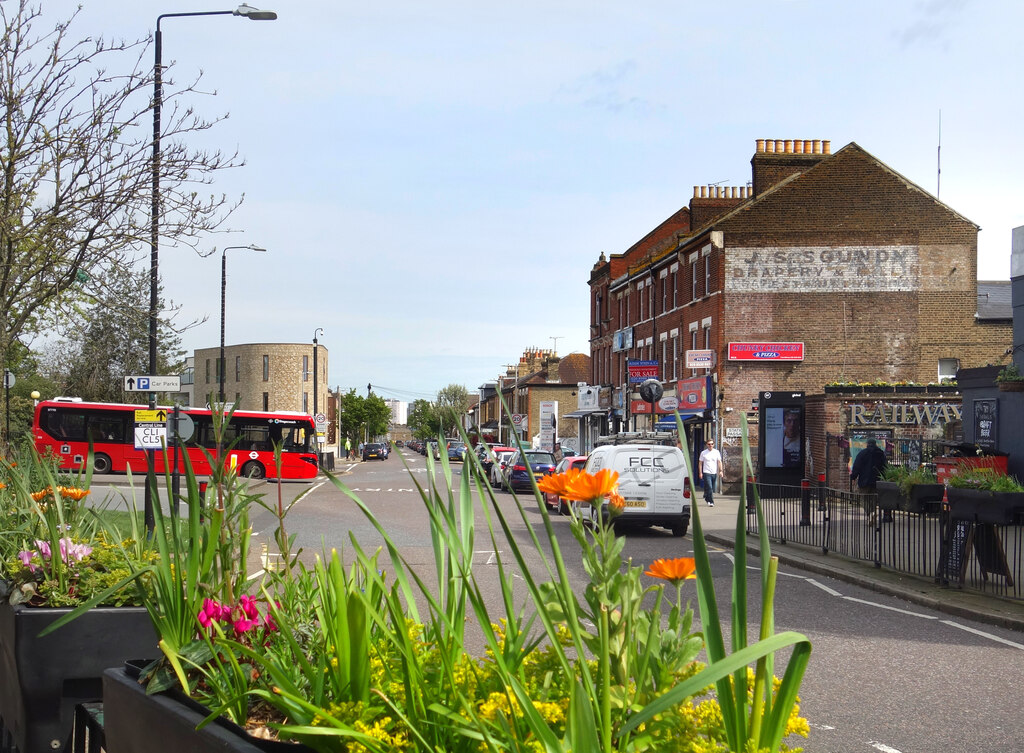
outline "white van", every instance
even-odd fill
[[[625,500],[625,507],[619,520],[660,526],[668,529],[677,537],[684,536],[688,528],[691,514],[689,502],[688,471],[685,456],[679,447],[654,444],[623,444],[597,446],[588,457],[585,470],[592,474],[606,468],[618,473],[618,492]]]

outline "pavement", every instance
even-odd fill
[[[771,552],[781,563],[889,595],[948,614],[1014,630],[1024,632],[1024,600],[1005,598],[972,590],[941,586],[929,578],[910,575],[883,568],[876,568],[872,562],[851,559],[832,553],[825,555],[819,549],[791,543],[783,544],[772,541]],[[738,496],[716,494],[714,508],[698,499],[700,519],[707,541],[731,548],[735,545],[736,514],[741,501]],[[747,534],[747,554],[761,558],[758,536]]]

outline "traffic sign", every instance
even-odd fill
[[[189,440],[193,435],[195,428],[193,417],[180,411],[177,420],[178,426],[177,437],[174,430],[174,412],[168,412],[166,420],[167,434],[169,441],[175,441],[178,437],[183,441]]]
[[[181,381],[180,376],[163,376],[131,375],[124,377],[124,390],[131,392],[172,391],[180,391],[181,387]]]
[[[5,370],[4,375],[4,387],[8,389],[14,386],[16,379],[14,373],[9,370]]]
[[[134,411],[136,423],[156,423],[165,421],[168,415],[167,411],[163,409],[138,409]]]
[[[134,426],[135,449],[141,450],[146,449],[160,450],[166,442],[166,425],[157,423],[147,423]]]

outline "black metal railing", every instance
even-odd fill
[[[951,587],[970,588],[1010,598],[1024,599],[1024,522],[1019,514],[1012,525],[994,525],[953,519],[944,503],[929,504],[920,512],[881,509],[876,495],[832,489],[821,483],[806,482],[801,486],[747,483],[748,501],[755,488],[760,496],[767,535],[773,542],[814,547],[822,552],[873,563],[877,567],[927,578]],[[747,504],[747,533],[753,535],[758,533],[757,517],[752,506]]]

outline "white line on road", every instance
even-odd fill
[[[810,584],[824,591],[832,596],[839,597],[843,595],[839,592],[809,577],[806,581]]]
[[[848,596],[841,596],[842,599],[854,602],[911,616],[931,620],[937,620],[938,617],[919,613],[866,600]]]
[[[882,753],[901,753],[901,751],[897,749],[879,742],[873,741],[868,741],[867,744],[874,748]]]
[[[1024,645],[1010,641],[980,630],[948,620],[941,620],[942,623],[977,635],[1013,647],[1024,650]]]

